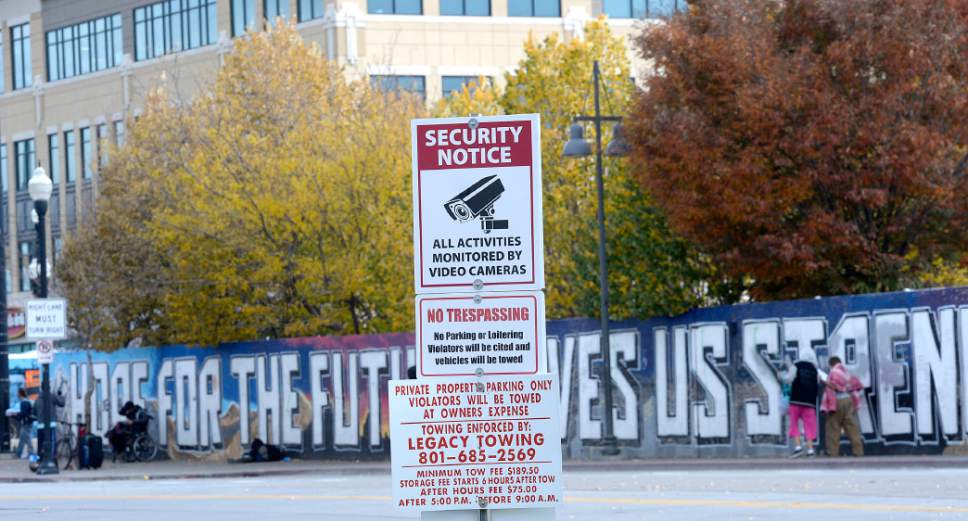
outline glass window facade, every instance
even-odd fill
[[[59,143],[58,134],[48,134],[48,173],[54,185],[58,183],[60,175],[61,165],[60,148]]]
[[[125,141],[126,133],[126,129],[124,121],[114,121],[115,140],[115,144],[120,147],[124,145]]]
[[[298,18],[300,22],[324,17],[324,0],[299,0],[298,7]]]
[[[35,142],[33,138],[14,142],[15,154],[15,162],[17,185],[17,191],[26,190],[30,175],[33,169],[36,165],[35,146]]]
[[[447,16],[490,16],[490,0],[440,0],[440,14]]]
[[[30,241],[21,241],[19,245],[20,252],[19,259],[19,270],[21,274],[19,291],[24,292],[30,291],[30,281],[28,268],[30,259]]]
[[[263,0],[263,4],[265,17],[270,23],[274,23],[277,17],[280,17],[285,20],[291,19],[291,13],[289,0]]]
[[[32,68],[31,61],[30,28],[29,23],[10,27],[12,48],[11,50],[12,78],[12,90],[16,90],[26,88],[32,86]]]
[[[461,92],[465,85],[469,85],[469,90],[473,93],[476,88],[481,82],[482,78],[478,76],[442,76],[442,91],[443,97],[447,97],[456,92]],[[488,81],[488,78],[483,78],[484,83]]]
[[[255,15],[255,0],[232,0],[231,7],[232,31],[234,37],[240,36],[244,34],[248,28],[254,28],[256,24]]]
[[[120,13],[53,30],[46,32],[47,64],[47,73],[48,81],[54,81],[79,75],[115,67],[121,63],[123,53],[121,21]]]
[[[2,187],[2,193],[5,194],[8,190],[8,185],[9,181],[8,176],[8,169],[7,165],[8,163],[7,148],[6,144],[0,144],[0,187]],[[2,201],[6,202],[6,197],[4,197]]]
[[[422,0],[368,0],[367,5],[368,14],[405,14],[418,15],[422,14]]]
[[[88,179],[92,178],[93,173],[91,168],[91,164],[93,160],[92,153],[91,127],[86,127],[81,129],[80,128],[81,144],[81,156],[83,176],[84,179]]]
[[[167,0],[134,9],[135,32],[135,60],[140,61],[212,44],[217,37],[216,18],[216,0]]]
[[[407,92],[419,95],[421,98],[425,99],[425,78],[421,76],[383,75],[370,75],[370,85],[385,92]]]
[[[686,0],[603,0],[603,13],[612,18],[633,18],[637,19],[648,18],[660,18],[672,16],[678,11],[684,11],[688,8]]]
[[[75,182],[77,169],[76,170],[75,147],[75,135],[74,131],[65,131],[64,135],[65,161],[65,182],[70,183]]]
[[[561,17],[560,0],[508,0],[508,15],[514,17]]]
[[[101,168],[108,162],[108,156],[109,148],[108,137],[109,139],[107,124],[102,123],[96,127],[97,131],[98,161],[98,171],[100,172]]]

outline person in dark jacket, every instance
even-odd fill
[[[33,405],[26,393],[25,389],[21,388],[17,392],[19,401],[19,412],[16,417],[18,424],[19,435],[18,448],[18,453],[21,459],[27,459],[32,452],[32,428],[34,419],[33,414]]]
[[[801,347],[799,351],[799,355],[796,363],[788,365],[787,369],[781,374],[781,380],[791,385],[791,392],[789,402],[789,425],[788,434],[794,443],[794,449],[791,457],[798,457],[804,454],[801,439],[800,423],[802,422],[807,456],[815,456],[814,442],[817,438],[817,405],[820,383],[826,380],[826,375],[818,369],[816,355],[813,349],[809,347]]]
[[[136,429],[140,428],[147,424],[148,418],[147,414],[142,407],[135,404],[131,401],[127,401],[118,412],[126,418],[118,422],[106,435],[112,448],[112,460],[115,460],[119,454],[123,454]]]

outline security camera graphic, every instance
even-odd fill
[[[494,215],[495,211],[494,204],[506,190],[497,175],[491,175],[479,180],[445,203],[444,207],[450,217],[454,220],[461,223],[477,219],[481,220],[481,227],[484,233],[489,233],[493,230],[500,229],[508,229],[509,224],[508,220],[495,219]]]

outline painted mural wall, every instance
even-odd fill
[[[836,353],[866,385],[859,415],[868,453],[968,454],[968,288],[945,289],[697,309],[677,317],[615,323],[611,332],[615,432],[627,455],[641,457],[734,457],[784,455],[788,450],[777,373],[785,357],[795,358],[801,346],[813,346],[822,360]],[[255,437],[310,457],[350,459],[388,458],[387,380],[405,378],[415,359],[412,333],[341,337],[322,337],[226,344],[213,348],[164,347],[124,349],[110,354],[93,354],[93,380],[89,378],[87,353],[58,353],[51,374],[69,384],[70,398],[61,414],[77,422],[83,418],[85,390],[92,385],[93,432],[104,434],[119,418],[117,411],[127,399],[146,406],[155,418],[150,428],[170,457],[204,459],[238,458]],[[548,321],[548,367],[561,382],[561,430],[567,457],[594,457],[602,429],[599,330],[594,319]]]

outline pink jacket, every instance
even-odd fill
[[[859,408],[860,401],[859,396],[859,391],[863,390],[863,385],[857,377],[849,373],[844,365],[841,363],[832,368],[828,376],[826,386],[821,403],[821,411],[826,412],[835,412],[837,409],[837,402],[836,393],[849,393],[853,401],[855,409]]]

